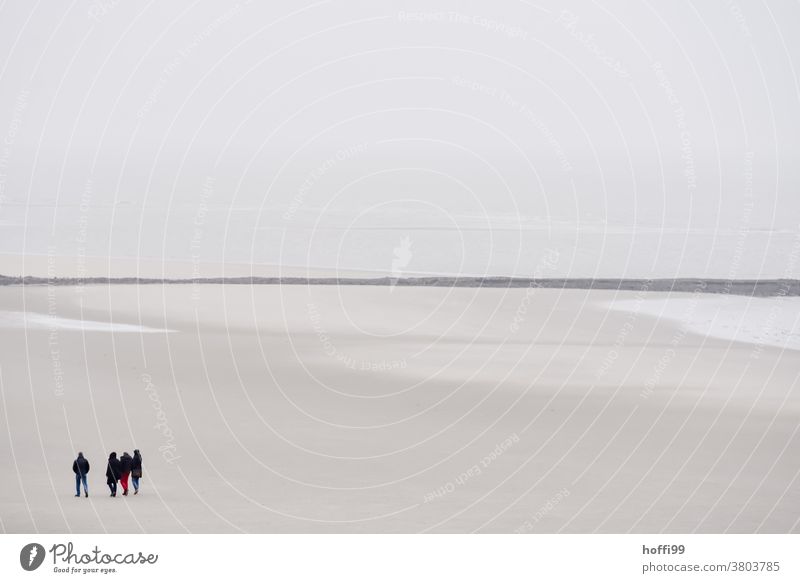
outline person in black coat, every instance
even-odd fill
[[[117,486],[117,481],[122,474],[122,466],[119,459],[116,456],[116,452],[111,452],[108,459],[108,464],[106,473],[107,483],[111,492],[111,497],[116,496]]]
[[[77,457],[73,462],[72,468],[75,475],[76,487],[76,497],[80,497],[80,487],[82,482],[86,498],[88,496],[87,475],[90,469],[90,465],[88,461],[84,456],[82,452],[79,452]]]
[[[132,483],[134,488],[134,495],[138,494],[139,486],[139,481],[142,476],[142,458],[139,450],[135,449],[132,461],[131,470]]]
[[[121,465],[120,483],[123,488],[123,495],[126,496],[128,495],[128,482],[129,476],[131,472],[132,466],[132,459],[128,452],[124,452],[119,461]]]

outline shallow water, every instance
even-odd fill
[[[152,333],[167,333],[174,332],[174,330],[153,328],[144,326],[114,322],[106,322],[84,319],[75,319],[33,312],[5,311],[0,311],[0,329],[14,328],[19,329],[24,328],[30,330],[69,330],[89,332],[137,333],[141,334]]]
[[[641,314],[679,324],[684,331],[714,338],[752,344],[756,347],[768,346],[791,350],[800,350],[800,298],[752,298],[720,295],[700,297],[696,296],[665,297],[616,300],[605,304],[609,309]]]

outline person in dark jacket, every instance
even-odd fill
[[[72,469],[75,474],[76,488],[76,497],[80,497],[80,487],[82,482],[86,498],[88,496],[87,475],[90,469],[90,465],[88,461],[84,456],[82,452],[79,452],[77,457],[73,462]]]
[[[142,458],[139,450],[135,449],[132,461],[131,470],[132,483],[134,488],[134,495],[138,494],[139,486],[139,481],[142,476]]]
[[[129,476],[131,472],[132,466],[132,459],[128,452],[124,452],[120,459],[121,468],[120,483],[123,488],[123,496],[128,496],[128,482]]]
[[[120,461],[116,456],[116,452],[111,452],[108,459],[108,464],[106,473],[107,483],[111,492],[111,497],[115,497],[117,490],[117,481],[122,474],[122,467]]]

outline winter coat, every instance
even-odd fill
[[[132,477],[138,478],[142,478],[142,459],[141,455],[138,450],[134,452],[132,460],[131,469],[131,473]]]
[[[113,483],[117,481],[121,477],[122,473],[122,466],[119,459],[116,458],[116,454],[112,453],[109,457],[107,469],[106,473],[107,479],[107,483]]]
[[[79,475],[84,476],[88,473],[90,469],[90,465],[87,459],[80,454],[73,462],[72,468],[74,473]]]
[[[131,456],[127,454],[123,454],[120,459],[121,468],[122,474],[130,474],[132,465],[132,460]]]

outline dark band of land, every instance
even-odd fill
[[[0,286],[53,285],[64,286],[101,285],[191,285],[307,285],[433,287],[482,288],[532,288],[637,291],[646,292],[676,292],[725,294],[756,297],[800,296],[800,280],[792,279],[727,280],[721,279],[681,278],[676,279],[552,278],[543,279],[508,277],[456,277],[438,276],[395,278],[388,277],[370,278],[303,277],[230,277],[186,278],[181,279],[124,277],[54,278],[27,276],[0,276]]]

